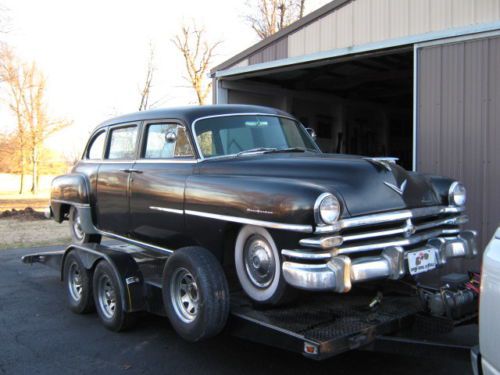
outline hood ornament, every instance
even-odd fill
[[[386,182],[384,182],[384,184],[402,196],[404,192],[407,185],[407,180],[404,180],[401,185],[401,186],[394,185],[390,183]]]

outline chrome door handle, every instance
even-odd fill
[[[120,171],[127,173],[143,173],[143,171],[134,169],[121,169]]]

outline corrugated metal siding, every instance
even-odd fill
[[[268,61],[272,61],[285,58],[288,56],[288,42],[287,38],[283,38],[256,52],[249,56],[248,59],[249,64],[251,65]]]
[[[250,64],[272,61],[283,58],[305,55],[323,51],[356,46],[380,41],[470,25],[491,22],[500,19],[500,0],[353,0],[336,9],[330,13],[304,26],[293,33],[274,42],[264,49],[250,56]],[[286,53],[276,53],[275,44],[287,44]],[[268,55],[263,51],[269,50]]]
[[[417,169],[421,172],[445,175],[463,181],[468,189],[468,210],[470,217],[469,227],[479,231],[482,249],[500,223],[500,195],[498,191],[500,184],[500,158],[498,153],[500,142],[500,36],[451,44],[420,48],[418,58],[418,80]]]

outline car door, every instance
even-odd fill
[[[191,175],[196,162],[192,145],[185,127],[179,121],[165,120],[149,121],[143,125],[143,134],[141,142],[141,149],[135,167],[141,173],[134,173],[131,179],[130,196],[131,230],[133,239],[168,248],[175,248],[182,246],[184,226],[184,192],[187,177]]]
[[[136,156],[139,131],[139,124],[135,123],[130,123],[113,126],[109,128],[105,156],[99,168],[97,178],[96,200],[97,202],[96,207],[97,225],[100,230],[122,236],[128,236],[130,229],[129,188],[131,176]]]

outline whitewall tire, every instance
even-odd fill
[[[277,305],[289,300],[290,295],[290,291],[282,274],[281,267],[281,257],[274,241],[270,234],[266,229],[259,227],[248,225],[241,229],[236,239],[235,246],[235,266],[238,278],[242,288],[247,295],[255,302],[260,304]]]

